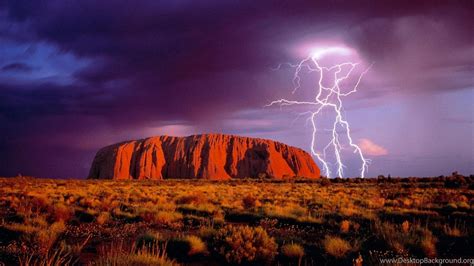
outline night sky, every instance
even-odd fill
[[[368,176],[386,175],[399,176],[437,176],[457,170],[464,174],[474,174],[474,48],[473,35],[474,15],[472,1],[153,1],[59,0],[43,1],[0,1],[0,176],[29,175],[44,177],[83,178],[87,176],[92,159],[99,148],[116,142],[163,134],[181,136],[202,133],[225,133],[273,139],[308,150],[311,138],[311,130],[300,108],[264,107],[274,99],[298,97],[303,100],[315,95],[310,89],[312,76],[308,75],[302,80],[306,88],[292,95],[293,69],[286,65],[276,69],[282,63],[296,63],[308,55],[312,49],[323,47],[345,47],[353,51],[350,59],[365,65],[374,64],[361,83],[358,92],[345,99],[345,114],[352,127],[353,138],[363,149],[367,158],[372,159]],[[345,157],[347,176],[358,176],[357,159],[349,155]]]

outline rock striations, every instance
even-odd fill
[[[133,141],[124,142],[105,147],[98,151],[90,169],[89,178],[96,179],[156,179],[179,178],[198,178],[220,180],[232,178],[258,177],[264,175],[274,178],[297,177],[320,178],[320,171],[310,155],[303,150],[270,140],[219,134],[207,134],[184,137],[178,137],[162,136]]]

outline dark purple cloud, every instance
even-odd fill
[[[243,110],[258,109],[273,99],[287,94],[292,75],[274,73],[270,69],[282,62],[293,62],[299,60],[291,51],[298,45],[316,40],[336,39],[356,49],[367,62],[375,62],[373,77],[367,81],[368,88],[361,98],[378,100],[383,95],[415,92],[432,94],[441,91],[460,90],[472,86],[473,44],[471,30],[474,21],[471,1],[260,1],[256,2],[190,1],[63,1],[0,1],[0,42],[11,43],[0,57],[0,95],[0,130],[5,133],[0,136],[1,176],[19,173],[48,176],[86,176],[88,165],[98,147],[127,138],[136,137],[140,129],[167,125],[177,122],[206,130],[226,130],[221,121]],[[64,58],[60,63],[50,64],[51,59]],[[69,155],[74,164],[66,162]],[[76,143],[86,143],[83,149]],[[6,76],[5,72],[19,72]],[[84,141],[92,137],[96,142]],[[253,133],[254,124],[248,130]]]
[[[29,72],[33,71],[34,68],[26,64],[18,62],[14,62],[16,63],[11,63],[3,66],[1,69],[1,71],[18,72]]]

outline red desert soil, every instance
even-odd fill
[[[273,178],[299,177],[320,178],[320,170],[309,154],[301,149],[270,140],[219,134],[207,134],[182,137],[160,136],[120,143],[105,147],[98,151],[91,166],[89,178],[96,179],[151,179],[184,178],[223,179],[251,177],[256,178],[263,174]]]

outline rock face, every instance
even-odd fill
[[[183,137],[160,136],[140,140],[124,142],[105,147],[98,151],[92,164],[89,175],[90,179],[156,179],[179,178],[198,178],[220,180],[224,179],[249,177],[255,178],[263,173],[272,178],[297,177],[320,178],[320,171],[310,155],[303,150],[270,140],[219,134],[208,134]]]

